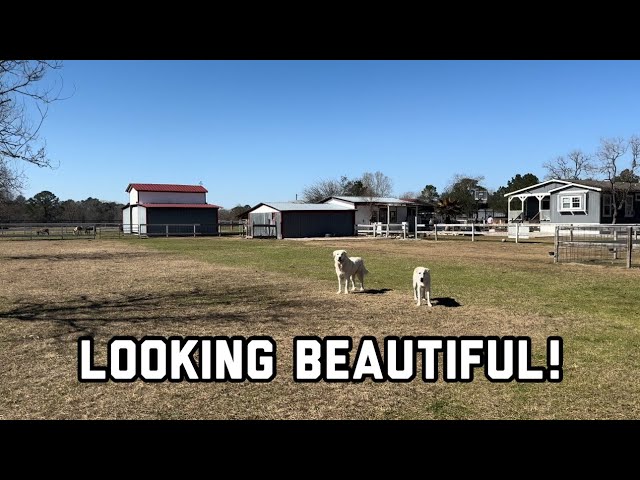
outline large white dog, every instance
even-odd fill
[[[433,307],[430,301],[431,291],[431,281],[430,270],[425,267],[415,267],[413,274],[413,282],[414,300],[417,300],[417,306],[421,306],[421,299],[426,299],[428,307]]]
[[[360,283],[360,291],[364,291],[364,275],[370,272],[365,267],[363,259],[359,257],[355,257],[349,258],[345,250],[334,250],[333,254],[335,269],[338,279],[339,286],[337,294],[341,293],[343,280],[345,284],[344,289],[345,294],[349,293],[349,280],[351,280],[352,286],[352,290],[355,290],[355,284],[354,277],[357,276]]]

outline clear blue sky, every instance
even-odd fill
[[[544,176],[543,163],[577,148],[592,153],[602,137],[640,135],[640,61],[65,61],[61,72],[67,93],[76,88],[72,98],[54,104],[42,129],[51,157],[61,164],[56,170],[27,167],[28,186],[22,193],[27,197],[48,189],[62,200],[93,198],[126,203],[125,187],[131,182],[197,184],[201,181],[209,191],[207,201],[229,208],[239,204],[293,200],[308,185],[321,178],[357,177],[366,171],[382,171],[394,181],[394,194],[420,190],[428,183],[442,191],[454,174],[484,175],[486,186],[495,190],[519,172]]]

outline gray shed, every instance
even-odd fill
[[[298,238],[334,236],[355,236],[355,209],[351,207],[331,204],[313,204],[289,202],[271,202],[269,203],[260,203],[247,212],[248,218],[248,237]]]

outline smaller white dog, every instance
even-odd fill
[[[414,298],[417,302],[417,306],[421,306],[421,299],[426,299],[428,307],[433,307],[430,301],[431,291],[431,281],[430,270],[425,267],[415,267],[413,274],[413,284]]]
[[[355,283],[354,279],[357,275],[360,283],[360,291],[364,291],[364,275],[370,272],[365,267],[363,259],[359,257],[355,257],[349,258],[345,250],[335,250],[332,255],[334,259],[335,269],[338,278],[339,286],[337,294],[341,293],[343,280],[345,282],[344,291],[345,295],[349,293],[349,280],[351,280],[352,286],[352,290],[355,290]]]

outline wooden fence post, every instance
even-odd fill
[[[169,236],[169,225],[167,225],[169,224],[165,225],[165,235],[167,239]]]
[[[559,231],[560,227],[556,225],[555,227],[554,244],[554,263],[558,263],[559,245]]]
[[[438,239],[437,230],[437,225],[438,227],[437,223],[434,223],[434,229],[435,241],[439,240]]]
[[[475,241],[475,230],[473,222],[471,225],[471,236],[472,242]]]
[[[633,227],[628,227],[627,244],[627,268],[631,268],[632,253],[633,243]]]
[[[516,223],[515,243],[518,243],[519,241],[519,223]]]

